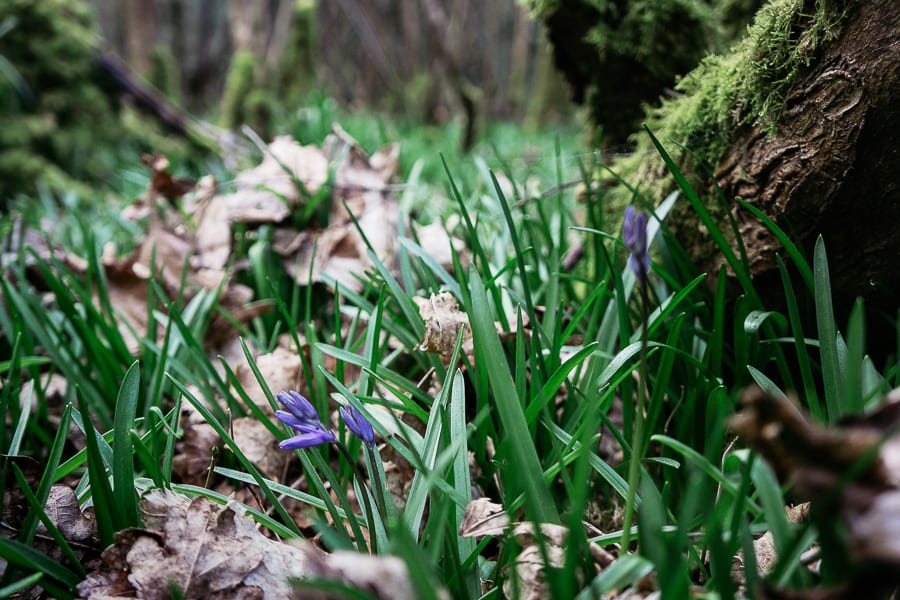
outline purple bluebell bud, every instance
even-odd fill
[[[647,215],[642,212],[636,211],[633,206],[628,206],[625,212],[622,230],[622,238],[625,245],[631,253],[627,266],[634,272],[640,282],[644,282],[650,269],[646,229],[647,223]]]
[[[339,409],[340,414],[348,429],[356,436],[366,443],[370,445],[374,444],[374,431],[372,426],[356,408],[351,405]]]
[[[301,449],[324,444],[336,441],[336,436],[329,430],[315,429],[308,432],[298,434],[279,443],[279,447],[286,450],[290,450]]]
[[[295,390],[282,391],[277,394],[278,401],[292,414],[302,421],[318,421],[319,417],[315,409],[309,401]]]
[[[288,411],[277,410],[274,415],[282,422],[298,432],[298,434],[282,442],[278,445],[283,449],[291,450],[305,448],[332,442],[337,440],[335,434],[321,422],[315,409],[310,402],[296,391],[281,391],[276,397]]]

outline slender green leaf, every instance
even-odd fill
[[[128,370],[125,375],[118,394],[115,407],[114,428],[113,462],[112,469],[114,500],[123,520],[124,527],[133,527],[138,525],[140,517],[134,485],[134,470],[133,447],[130,433],[134,423],[140,390],[140,365],[135,361]]]
[[[829,421],[833,422],[840,418],[845,412],[840,396],[844,388],[843,381],[843,372],[839,363],[837,340],[837,333],[832,306],[831,286],[826,253],[823,238],[819,236],[816,242],[814,254],[815,302],[825,397]]]
[[[504,428],[502,441],[510,447],[510,468],[506,472],[506,477],[511,490],[524,491],[528,508],[536,522],[559,523],[559,518],[555,504],[543,476],[543,470],[529,430],[520,399],[516,395],[513,380],[506,363],[502,358],[504,353],[495,328],[484,287],[478,274],[472,270],[470,274],[470,292],[472,303],[470,318],[475,342],[478,368],[487,374],[497,410]]]

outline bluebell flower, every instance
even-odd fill
[[[372,426],[365,418],[359,410],[351,405],[346,407],[341,407],[339,410],[341,416],[348,429],[356,436],[369,445],[374,445],[374,431]]]
[[[279,448],[290,450],[306,448],[336,441],[336,435],[321,422],[315,409],[310,402],[296,391],[281,391],[276,397],[287,411],[277,410],[274,415],[281,421],[299,433],[294,436],[279,443]]]
[[[622,230],[622,238],[625,245],[631,254],[627,265],[635,274],[640,282],[644,282],[650,269],[650,265],[646,230],[647,222],[647,215],[642,212],[636,211],[633,206],[628,206],[625,212]]]

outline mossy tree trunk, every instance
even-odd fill
[[[864,296],[873,303],[894,311],[900,306],[900,235],[896,234],[900,218],[900,8],[900,2],[859,0],[848,4],[843,31],[802,74],[786,93],[784,108],[771,135],[761,125],[737,130],[714,175],[726,198],[741,197],[785,225],[810,247],[820,233],[828,250],[834,289],[841,300]],[[775,270],[779,244],[758,220],[746,211],[735,210],[753,271],[760,275]]]
[[[768,307],[778,310],[782,286],[775,257],[784,250],[762,223],[733,199],[740,198],[755,206],[793,235],[811,258],[815,239],[821,234],[826,244],[839,323],[846,323],[847,309],[858,296],[864,298],[873,322],[885,316],[896,318],[900,295],[900,236],[896,232],[900,216],[900,2],[895,0],[769,0],[759,10],[746,35],[726,52],[709,56],[678,82],[673,94],[643,114],[643,120],[668,149],[739,255],[739,245],[721,200],[734,216],[752,273]],[[674,182],[643,131],[630,137],[636,152],[612,162],[611,168],[642,192],[645,205],[655,205],[674,188]],[[679,202],[666,221],[700,269],[714,275],[723,263],[722,254],[687,202]],[[610,191],[610,201],[621,207],[633,197],[622,185]],[[896,348],[896,337],[885,344]]]

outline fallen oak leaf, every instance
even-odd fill
[[[102,553],[100,567],[91,573],[78,587],[81,597],[91,600],[126,594],[152,599],[170,598],[176,589],[186,598],[224,599],[229,598],[283,598],[291,596],[287,577],[302,574],[305,561],[299,549],[266,538],[237,505],[222,507],[202,497],[191,499],[169,491],[154,490],[143,499],[142,508],[147,529],[127,529],[116,534],[116,543]]]

